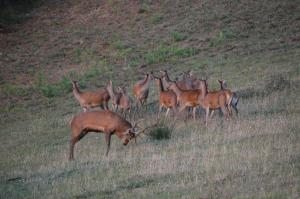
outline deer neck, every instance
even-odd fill
[[[163,84],[161,79],[160,78],[158,79],[159,81],[158,80],[160,92],[164,92],[164,89]]]
[[[77,84],[73,85],[73,93],[76,99],[79,100],[81,96],[81,92],[82,93],[79,89],[77,85],[75,85]]]
[[[116,95],[115,92],[111,86],[107,86],[106,90],[107,90],[110,96],[113,101],[116,99]]]
[[[175,86],[172,87],[172,89],[178,97],[179,96],[180,96],[182,92],[182,91],[175,82]]]
[[[166,74],[162,79],[162,83],[165,87],[169,87],[169,84],[171,80],[170,80],[168,75]]]
[[[149,74],[145,79],[141,85],[142,85],[141,90],[144,90],[142,91],[149,89],[150,79]]]

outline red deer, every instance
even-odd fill
[[[192,107],[193,109],[193,118],[195,121],[196,115],[195,117],[196,112],[196,108],[201,104],[201,101],[203,93],[200,89],[192,90],[184,90],[180,89],[176,82],[169,82],[169,89],[175,92],[177,97],[177,99],[179,106],[179,112],[181,112],[188,107]]]
[[[108,92],[111,99],[112,105],[114,111],[118,111],[118,108],[120,104],[120,100],[122,95],[120,92],[116,92],[113,87],[112,82],[110,79],[109,83],[106,88]]]
[[[133,92],[135,96],[136,100],[137,98],[138,107],[142,107],[145,103],[146,105],[147,97],[148,99],[149,89],[150,81],[154,79],[153,78],[152,73],[150,74],[146,74],[144,79],[139,81],[135,84],[133,88]]]
[[[231,111],[230,106],[235,110],[236,114],[237,115],[238,115],[238,111],[237,106],[239,98],[237,94],[236,93],[231,91],[232,90],[227,89],[227,84],[225,80],[218,80],[219,84],[220,82],[221,91],[222,89],[225,93],[226,91],[226,95],[228,102],[230,98],[232,99],[230,105],[228,105],[228,108],[231,115]]]
[[[132,102],[132,100],[127,93],[126,89],[124,88],[126,87],[118,87],[119,91],[121,94],[120,102],[119,105],[121,112],[122,116],[124,114],[125,119],[128,111],[129,114],[131,114]],[[130,118],[130,115],[129,116]]]
[[[191,82],[187,82],[184,80],[176,82],[178,87],[182,90],[190,90],[192,89],[191,84]],[[166,70],[164,70],[159,72],[163,73],[162,74],[163,85],[164,83],[165,87],[169,88],[167,87],[169,87],[169,83],[173,82],[170,79],[168,74]]]
[[[203,96],[202,100],[201,105],[205,110],[206,111],[206,115],[205,122],[207,127],[209,115],[210,110],[222,109],[221,110],[227,119],[228,117],[228,109],[227,105],[228,105],[225,92],[221,90],[219,91],[212,91],[208,92],[207,86],[207,82],[208,81],[204,80],[205,84],[201,84],[201,91],[203,92]]]
[[[73,93],[75,97],[79,102],[85,113],[88,109],[92,108],[101,106],[100,107],[105,110],[108,109],[108,102],[110,98],[108,91],[106,89],[98,90],[100,91],[90,92],[91,91],[81,92],[79,89],[76,81],[72,81],[73,89]]]
[[[137,131],[136,126],[137,124],[133,125],[129,122],[117,114],[109,110],[105,110],[101,111],[96,111],[79,113],[79,114],[72,118],[70,122],[70,126],[72,130],[70,145],[69,161],[74,159],[74,147],[77,142],[81,140],[84,136],[90,132],[101,132],[105,134],[105,140],[107,145],[106,156],[108,156],[109,148],[110,150],[111,136],[114,134],[123,141],[123,145],[127,145],[129,141],[137,137],[143,130]]]
[[[171,108],[176,115],[177,110],[176,105],[177,107],[177,97],[173,90],[165,90],[163,86],[162,79],[158,77],[154,77],[159,88],[160,93],[159,100],[159,107],[158,118],[161,112],[163,107],[164,107],[167,109],[165,117],[167,117],[168,113]]]
[[[180,89],[185,90],[193,90],[193,83],[191,77],[191,71],[186,71],[188,72],[183,72],[179,75],[182,75],[182,80],[180,81],[176,81],[176,82]]]

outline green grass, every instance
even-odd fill
[[[148,64],[154,64],[168,61],[168,60],[184,58],[193,56],[197,54],[197,49],[192,47],[181,47],[174,45],[173,46],[169,46],[165,47],[166,46],[161,46],[151,52],[148,52],[145,56],[145,62]]]

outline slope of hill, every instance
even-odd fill
[[[275,0],[259,1],[236,0],[182,1],[178,0],[150,1],[145,0],[127,1],[118,0],[50,1],[44,0],[17,24],[10,24],[6,31],[0,32],[0,105],[1,129],[0,198],[29,198],[36,197],[75,198],[186,198],[299,198],[299,138],[300,28],[300,4],[294,1],[279,1]],[[172,130],[170,139],[154,140],[149,137],[142,138],[136,143],[124,148],[116,138],[113,142],[109,158],[104,157],[104,140],[102,135],[89,135],[78,144],[75,154],[76,162],[67,162],[69,131],[68,122],[73,115],[82,111],[71,92],[70,79],[79,79],[81,88],[91,90],[105,85],[111,78],[115,84],[128,86],[131,93],[132,84],[145,72],[153,71],[157,74],[160,69],[168,69],[173,79],[182,71],[192,69],[199,78],[208,78],[209,89],[218,89],[217,79],[226,79],[230,88],[238,92],[241,98],[239,106],[241,115],[223,123],[219,117],[215,116],[207,129],[203,125],[203,112],[199,113],[197,122],[167,119],[167,128]],[[148,125],[156,121],[157,103],[157,88],[153,84],[150,95],[150,108],[144,116],[146,120],[143,125]]]

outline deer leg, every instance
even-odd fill
[[[145,110],[147,113],[147,98],[145,98],[143,102],[143,105],[145,106]]]
[[[207,107],[206,110],[206,117],[205,121],[206,127],[208,125],[209,113],[209,107]]]
[[[157,120],[158,118],[159,120],[160,116],[162,109],[163,105],[160,105],[159,108]]]
[[[193,116],[194,121],[196,121],[196,107],[194,107],[192,108]]]
[[[166,118],[170,110],[170,108],[167,108],[166,115],[165,113],[165,118]]]
[[[233,115],[232,114],[231,105],[229,103],[227,106],[229,116]]]
[[[106,156],[107,158],[110,149],[111,139],[112,132],[106,132],[105,135],[105,139],[107,146]]]
[[[87,131],[82,131],[78,136],[74,137],[73,136],[70,142],[70,149],[69,160],[74,160],[74,147],[76,143],[77,142],[81,140],[87,133]]]
[[[215,110],[211,110],[210,117],[211,119],[213,117],[214,111]]]
[[[232,107],[235,111],[237,116],[238,116],[238,110],[236,106],[235,105],[231,105]]]
[[[105,110],[105,106],[102,104],[100,104],[101,109]]]
[[[88,108],[87,107],[83,107],[83,111],[86,112],[87,112]]]
[[[229,114],[226,106],[222,106],[221,109],[226,119],[229,119],[229,115],[227,114]]]
[[[174,113],[175,116],[177,113],[176,105],[175,105],[171,107],[173,108],[172,109]]]
[[[77,139],[76,138],[72,138],[70,142],[70,148],[69,157],[69,161],[74,160],[74,148],[75,144],[77,141]]]

